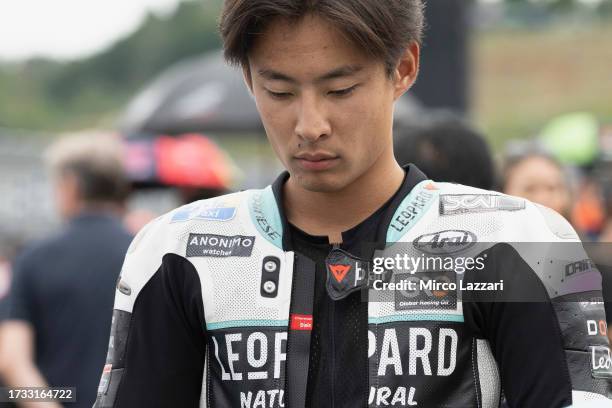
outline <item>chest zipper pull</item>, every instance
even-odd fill
[[[335,233],[328,235],[328,241],[331,246],[332,246],[332,250],[336,249],[340,249],[341,244],[343,243],[342,234],[340,233]]]

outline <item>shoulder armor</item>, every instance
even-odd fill
[[[172,253],[182,256],[186,256],[187,244],[190,234],[196,232],[222,233],[226,228],[220,228],[218,224],[227,223],[236,223],[240,218],[240,211],[245,212],[241,205],[245,203],[249,192],[240,192],[195,202],[177,208],[157,218],[146,225],[135,237],[129,247],[123,265],[116,293],[115,308],[126,311],[131,312],[139,292],[160,267],[164,255]]]

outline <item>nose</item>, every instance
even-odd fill
[[[308,142],[315,142],[321,138],[328,136],[331,132],[331,128],[324,109],[321,102],[317,100],[316,96],[307,94],[303,94],[300,102],[298,106],[297,120],[295,128],[296,135],[301,139]]]

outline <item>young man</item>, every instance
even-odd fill
[[[128,252],[117,291],[109,354],[100,385],[96,407],[354,407],[402,406],[439,407],[498,407],[502,386],[511,407],[565,407],[589,397],[604,405],[610,392],[607,339],[598,333],[586,338],[587,317],[603,319],[602,303],[552,303],[549,298],[572,293],[556,279],[565,271],[549,252],[521,255],[514,245],[494,243],[517,240],[576,242],[575,234],[557,215],[523,200],[458,185],[432,183],[414,166],[400,168],[392,154],[393,103],[415,83],[419,64],[422,5],[418,0],[305,1],[291,0],[227,0],[220,23],[227,59],[242,66],[246,83],[255,98],[268,138],[287,171],[271,186],[203,201],[178,209],[152,222],[135,240]],[[403,301],[400,294],[376,294],[370,288],[369,271],[378,256],[396,248],[431,253],[469,253],[477,240],[493,242],[483,250],[486,273],[467,275],[463,281],[507,280],[510,292],[528,291],[532,303],[463,301],[457,289],[410,291]],[[596,295],[600,287],[596,271],[580,269],[579,276],[591,279],[576,287]],[[464,275],[451,271],[415,272],[416,280],[427,281],[436,276],[457,282]],[[591,356],[598,362],[591,368]]]

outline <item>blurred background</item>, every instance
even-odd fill
[[[209,171],[223,173],[223,181],[212,182],[212,188],[243,189],[267,184],[280,169],[267,144],[253,103],[242,84],[240,74],[222,63],[216,26],[221,0],[145,0],[91,4],[70,0],[45,4],[30,0],[2,3],[0,15],[0,191],[0,224],[4,235],[18,233],[12,241],[29,240],[43,235],[58,224],[40,154],[54,139],[65,133],[94,128],[114,133],[125,141],[127,170],[135,188],[129,207],[159,213],[169,210],[186,198],[175,187],[210,188],[211,179],[188,180],[189,173]],[[398,123],[416,121],[424,115],[409,115],[416,110],[446,108],[464,116],[486,138],[498,163],[509,152],[528,151],[549,132],[549,152],[565,165],[594,174],[592,166],[611,154],[612,92],[612,0],[428,0],[427,5],[428,28],[425,39],[421,77],[396,114]],[[596,185],[598,221],[589,226],[589,235],[600,236],[609,186]],[[224,157],[212,171],[201,161],[217,146]],[[185,133],[206,136],[209,146],[193,137],[184,139]],[[571,169],[574,193],[582,186]],[[565,115],[570,126],[551,123]],[[574,157],[563,150],[585,150]]]
[[[3,3],[0,15],[0,193],[0,224],[8,231],[17,230],[20,239],[28,240],[45,234],[57,221],[40,155],[47,145],[63,133],[95,128],[114,133],[125,141],[128,172],[135,190],[129,206],[159,213],[176,206],[183,199],[173,186],[208,188],[209,179],[187,180],[189,174],[204,171],[208,148],[196,139],[185,140],[181,134],[203,135],[227,158],[211,171],[224,173],[223,188],[240,189],[266,185],[280,169],[267,144],[252,101],[241,82],[239,73],[224,65],[219,52],[220,40],[215,28],[221,0],[165,0],[111,1],[96,5],[67,0],[46,4],[30,0]],[[547,150],[566,166],[590,167],[612,149],[612,136],[608,124],[612,123],[612,46],[612,0],[431,0],[427,2],[428,28],[425,39],[421,77],[395,116],[400,123],[417,109],[445,108],[466,116],[488,141],[496,158],[503,158],[506,153],[533,149],[527,142],[539,141],[548,130],[553,148]],[[563,134],[568,125],[550,126],[560,116],[582,113],[567,120],[574,129],[569,135]],[[599,218],[603,219],[607,186],[599,186]],[[587,150],[577,157],[555,150]],[[599,235],[604,226],[602,221],[588,233]],[[574,176],[572,188],[581,188]],[[158,163],[162,155],[169,163]]]
[[[66,134],[111,139],[122,146],[122,162],[131,192],[120,214],[124,227],[134,235],[147,221],[181,204],[235,190],[265,186],[282,170],[268,145],[253,102],[242,82],[241,74],[223,64],[216,24],[222,0],[111,0],[103,2],[21,0],[2,2],[0,11],[0,301],[9,291],[12,260],[22,249],[61,228],[63,218],[44,153]],[[612,242],[612,0],[426,0],[428,27],[425,35],[421,73],[418,83],[398,104],[395,117],[396,154],[400,163],[415,162],[433,179],[463,183],[523,196],[555,209],[570,220],[586,241]],[[8,369],[0,362],[0,376]]]

